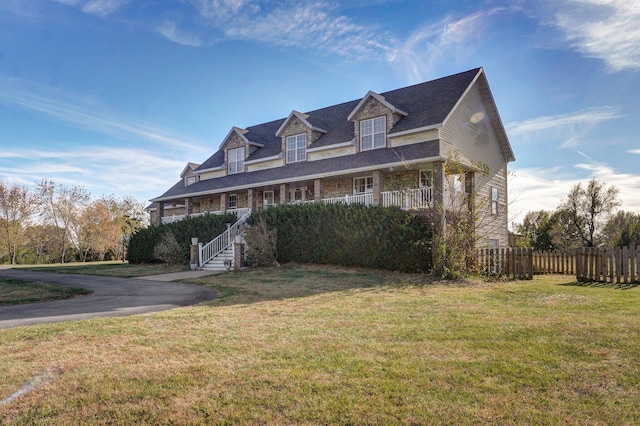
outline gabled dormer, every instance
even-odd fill
[[[346,118],[354,123],[354,127],[357,151],[363,151],[387,147],[387,135],[389,131],[399,120],[409,114],[388,102],[385,97],[370,90]]]
[[[189,162],[185,167],[180,175],[181,179],[183,179],[184,185],[187,186],[197,182],[199,179],[199,177],[195,171],[199,166],[199,164]]]
[[[309,115],[293,110],[277,131],[276,136],[281,138],[282,150],[286,163],[292,163],[306,161],[307,158],[306,151],[310,144],[328,131],[323,128],[313,124],[312,123]]]
[[[227,174],[232,174],[241,173],[245,171],[244,163],[247,157],[263,146],[263,144],[251,141],[247,136],[248,131],[234,126],[227,135],[221,144],[219,149],[224,150],[225,156],[225,162],[227,170]]]

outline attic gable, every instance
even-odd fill
[[[294,118],[294,117],[301,121],[305,126],[314,131],[322,133],[326,133],[328,131],[324,129],[313,125],[307,120],[311,117],[309,115],[293,110],[289,115],[284,121],[278,130],[277,130],[275,135],[279,138]]]
[[[199,166],[200,165],[192,162],[189,162],[185,167],[181,173],[179,178],[184,178],[185,176],[193,174],[193,173]]]
[[[248,130],[244,129],[234,126],[229,132],[219,147],[219,149],[225,149],[229,143],[234,139],[238,140],[239,137],[240,144],[251,145],[260,148],[264,146],[264,144],[249,140],[245,135],[248,133]]]
[[[370,90],[361,100],[348,116],[347,119],[348,121],[352,121],[355,115],[356,115],[371,97],[386,107],[392,112],[401,116],[407,116],[408,113],[398,108],[387,101],[384,96],[378,94]]]

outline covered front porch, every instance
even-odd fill
[[[218,214],[233,213],[240,216],[249,210],[254,211],[280,204],[299,203],[324,203],[361,204],[369,206],[398,207],[405,210],[419,210],[433,207],[435,197],[448,191],[442,168],[435,164],[425,164],[410,168],[400,170],[382,170],[332,177],[318,178],[286,183],[264,185],[257,187],[190,197],[157,204],[156,214],[152,218],[152,223],[170,223],[192,216],[199,216],[205,214]],[[442,176],[440,185],[434,176]]]

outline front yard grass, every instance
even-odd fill
[[[189,266],[177,265],[153,264],[129,264],[128,262],[114,261],[108,261],[104,262],[76,262],[60,264],[34,265],[20,265],[18,268],[44,272],[75,274],[100,275],[128,278],[185,271],[189,270]]]
[[[0,277],[0,306],[4,306],[47,301],[65,299],[90,294],[89,290],[46,283],[25,281]]]
[[[336,268],[291,265],[280,268],[206,277],[193,281],[220,290],[222,296],[208,304],[125,318],[110,318],[0,330],[0,369],[4,376],[0,384],[0,424],[544,424],[640,424],[640,289],[575,286],[575,277],[537,276],[533,281],[436,283],[425,277]]]

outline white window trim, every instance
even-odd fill
[[[307,133],[301,133],[295,135],[287,136],[285,139],[285,158],[287,163],[292,163],[306,161],[306,157]],[[294,158],[291,161],[288,154],[293,153]],[[290,142],[294,144],[293,148],[289,147]],[[297,145],[301,142],[304,142],[304,146]],[[304,137],[302,141],[301,137]],[[302,152],[300,155],[300,150]]]
[[[238,147],[240,148],[229,149],[227,153],[228,157],[228,174],[235,174],[244,172],[244,165],[245,147]],[[241,155],[239,156],[241,157],[232,159],[232,153]]]
[[[386,116],[377,117],[360,121],[360,150],[364,151],[383,148],[386,147]],[[375,127],[376,121],[383,121],[384,125],[383,130],[377,132]],[[371,147],[364,147],[363,141],[364,137],[371,137]],[[364,134],[363,128],[367,123],[371,123],[371,133]],[[376,146],[376,135],[383,135],[383,141]]]
[[[490,189],[491,205],[491,214],[496,215],[500,214],[499,213],[499,192],[497,187],[492,186]]]
[[[361,177],[353,178],[353,195],[359,195],[364,194],[373,193],[373,176],[363,176],[365,177]],[[356,181],[358,181],[359,180],[364,180],[364,184],[365,190],[364,192],[360,192],[358,191]],[[369,179],[371,180],[371,187],[368,187]]]

